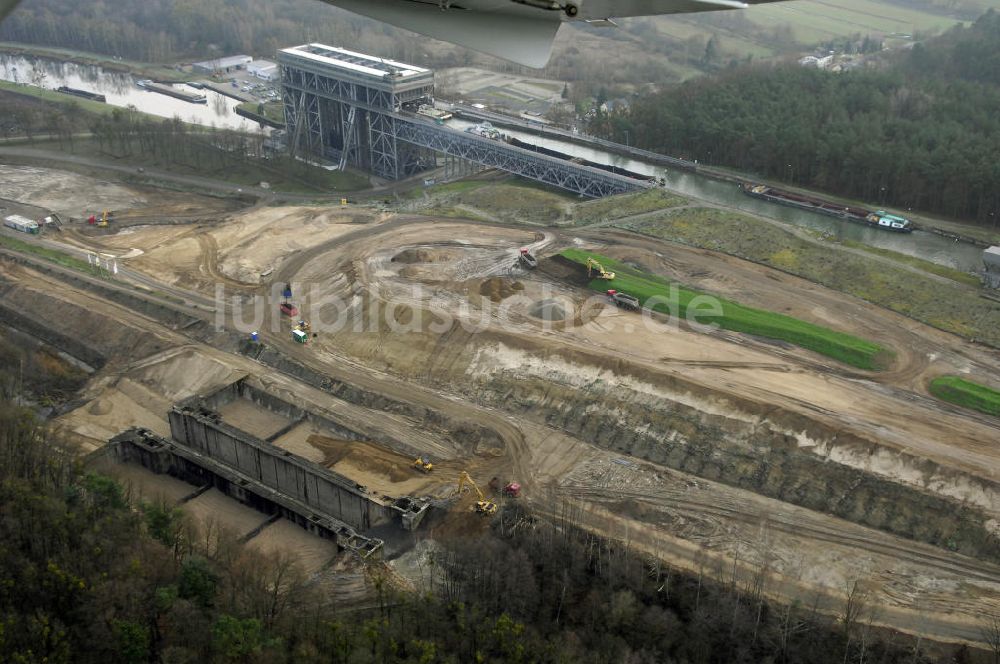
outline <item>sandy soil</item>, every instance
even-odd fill
[[[101,466],[101,470],[109,473],[122,482],[131,493],[133,499],[155,501],[163,500],[169,504],[175,504],[197,491],[197,487],[170,476],[157,474],[137,464],[127,463],[123,464],[107,463]]]
[[[200,522],[208,529],[218,525],[231,529],[236,535],[241,537],[246,535],[268,520],[267,516],[228,497],[216,489],[212,488],[195,498],[185,503],[183,508],[190,516]]]
[[[237,201],[159,189],[150,187],[118,184],[68,171],[30,166],[0,164],[0,198],[9,199],[58,213],[66,223],[72,218],[83,221],[92,214],[99,215],[105,210],[114,211],[119,224],[124,225],[143,222],[156,223],[174,221],[179,218],[194,219],[212,215],[241,205]]]
[[[338,553],[338,549],[335,543],[311,534],[296,524],[283,518],[268,525],[258,534],[249,541],[248,546],[270,553],[280,551],[295,555],[305,572],[310,575],[318,573],[331,562]]]
[[[265,440],[291,423],[289,419],[245,399],[235,399],[217,409],[225,421],[232,424],[240,429],[261,439]]]
[[[179,398],[243,374],[275,394],[367,434],[379,444],[346,442],[301,424],[275,443],[342,473],[384,495],[423,491],[447,496],[459,471],[466,468],[484,486],[492,476],[523,482],[526,501],[543,513],[566,500],[579,508],[583,526],[629,540],[636,548],[695,569],[709,560],[726,570],[736,564],[767,570],[770,592],[783,598],[841,597],[845,581],[863,577],[874,587],[886,623],[952,640],[978,640],[976,618],[1000,610],[1000,571],[996,566],[704,479],[609,452],[595,444],[602,431],[573,436],[521,414],[515,407],[483,407],[474,389],[491,379],[570,385],[584,394],[593,386],[606,386],[751,425],[768,426],[776,410],[796,414],[802,422],[785,432],[790,446],[810,451],[827,461],[980,506],[1000,518],[1000,498],[971,480],[994,478],[1000,469],[1000,422],[929,399],[924,386],[929,377],[944,372],[990,375],[1000,374],[1000,355],[896,315],[784,274],[730,258],[607,230],[583,237],[413,218],[332,221],[316,208],[250,211],[245,219],[210,230],[178,229],[176,235],[139,231],[110,241],[145,251],[132,264],[172,283],[206,283],[215,275],[239,281],[273,268],[269,281],[301,283],[309,288],[300,305],[314,324],[323,317],[317,299],[333,295],[348,301],[350,322],[363,324],[374,307],[395,301],[394,320],[405,323],[421,312],[446,311],[455,323],[435,332],[426,321],[405,332],[385,323],[326,332],[305,347],[292,343],[283,327],[263,325],[265,342],[336,380],[495,431],[500,440],[492,449],[465,449],[435,433],[430,423],[340,400],[248,360],[206,347],[172,350],[130,367],[116,384],[106,376],[95,378],[91,401],[65,419],[96,438],[110,429],[118,407],[143,418],[167,398]],[[543,258],[564,246],[586,246],[607,241],[601,251],[728,297],[878,340],[897,351],[896,364],[880,375],[857,371],[810,353],[728,333],[705,334],[686,329],[645,329],[639,317],[598,302],[581,308],[591,296],[566,276],[543,268],[531,273],[515,267],[517,250],[526,245]],[[211,491],[193,502],[193,513],[220,518],[245,533],[261,522]],[[823,424],[872,443],[863,453],[810,437],[813,426]],[[427,477],[409,467],[415,453],[428,453],[438,468]],[[919,464],[932,459],[954,475],[928,478]],[[537,313],[557,308],[565,315],[546,326]],[[484,326],[479,333],[462,329],[470,321]],[[314,235],[294,232],[312,223]]]
[[[1000,467],[999,454],[988,441],[1000,439],[998,422],[966,413],[927,398],[922,384],[934,372],[1000,367],[998,356],[888,312],[780,273],[713,254],[643,239],[639,247],[601,249],[718,294],[872,338],[892,346],[899,357],[890,371],[875,375],[856,371],[807,352],[726,333],[703,334],[685,329],[646,329],[638,317],[599,303],[588,316],[567,316],[569,323],[538,330],[531,311],[554,293],[578,308],[589,295],[539,273],[523,275],[509,260],[525,238],[507,230],[440,222],[394,229],[390,235],[349,239],[308,263],[285,265],[281,276],[323,282],[346,294],[362,285],[384,298],[404,298],[409,307],[449,307],[459,317],[458,303],[481,304],[469,296],[495,275],[517,276],[525,291],[504,299],[510,320],[501,333],[517,341],[506,350],[470,336],[451,336],[432,344],[417,336],[406,338],[380,330],[361,336],[339,333],[322,339],[310,352],[315,363],[348,353],[405,376],[431,371],[506,371],[510,376],[561,377],[585,388],[591,381],[655,391],[629,375],[632,365],[679,378],[719,395],[718,400],[675,391],[668,397],[726,417],[754,417],[734,409],[727,396],[778,405],[923,458],[990,479]],[[954,559],[940,550],[721,485],[681,509],[676,491],[706,484],[695,476],[653,474],[652,485],[633,477],[625,482],[613,472],[624,468],[591,445],[544,428],[534,431],[523,421],[516,426],[527,437],[522,447],[508,448],[516,478],[528,484],[531,497],[552,486],[594,515],[593,527],[619,536],[635,528],[657,552],[706,550],[722,557],[764,561],[748,553],[773,540],[775,593],[802,597],[818,589],[836,595],[846,579],[869,578],[878,586],[879,598],[908,629],[918,629],[907,611],[930,610],[951,638],[976,638],[969,624],[980,612],[995,610],[1000,600],[1000,574],[981,561]],[[919,469],[884,454],[864,459],[813,444],[803,432],[792,432],[803,445],[828,459],[902,482],[927,486]],[[998,511],[998,497],[961,483],[935,486],[936,491]],[[461,343],[476,345],[478,362],[465,370]],[[328,266],[351,262],[351,273],[331,280]],[[622,371],[597,370],[598,357],[621,362]],[[582,244],[558,235],[549,243]],[[500,328],[496,311],[485,319]],[[483,320],[479,311],[468,311],[468,317]],[[978,578],[974,588],[961,579]],[[546,503],[527,498],[541,510]]]
[[[85,218],[104,209],[114,210],[144,205],[148,202],[146,198],[128,187],[68,172],[30,166],[0,165],[0,197],[19,201],[54,211],[62,216]]]
[[[128,265],[166,283],[213,294],[217,284],[242,290],[251,289],[270,282],[269,275],[288,256],[319,243],[331,240],[366,224],[377,224],[383,217],[364,209],[342,208],[338,206],[314,207],[261,207],[230,214],[219,213],[215,222],[198,224],[129,226],[112,235],[84,236],[79,233],[67,235],[75,243],[115,254],[128,260]]]

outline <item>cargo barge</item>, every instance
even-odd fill
[[[56,89],[59,92],[83,98],[89,100],[104,103],[106,103],[106,99],[105,95],[91,92],[84,90],[72,88],[65,86],[61,86]]]
[[[763,184],[741,183],[740,188],[747,196],[787,206],[806,210],[892,232],[908,233],[914,230],[911,220],[882,211],[871,211],[866,209],[840,205],[809,196],[773,188]]]
[[[514,137],[509,137],[502,135],[510,145],[541,154],[612,173],[638,180],[663,184],[662,179],[628,170],[617,166],[590,161],[579,157],[574,157],[568,154],[526,142]]]
[[[190,92],[171,87],[171,86],[144,79],[136,81],[138,86],[148,90],[183,100],[190,103],[198,103],[200,104],[207,103],[207,97],[203,94]]]

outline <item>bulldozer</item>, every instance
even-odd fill
[[[588,278],[597,278],[609,281],[615,279],[615,273],[606,271],[604,267],[599,262],[592,258],[588,258],[586,265],[588,270]]]
[[[487,498],[465,470],[459,475],[458,488],[458,493],[460,496],[468,485],[476,492],[478,499],[475,506],[475,511],[479,514],[486,516],[492,516],[497,512],[498,508],[497,503]]]
[[[434,466],[428,457],[424,456],[425,457],[419,457],[414,460],[412,464],[412,467],[425,473],[429,473],[433,470]]]

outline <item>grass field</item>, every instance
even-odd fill
[[[930,392],[935,396],[946,401],[991,415],[1000,417],[1000,392],[989,387],[954,376],[942,376],[932,380],[929,386]]]
[[[969,23],[968,16],[978,15],[991,8],[1000,10],[1000,0],[978,0],[960,5],[943,0],[935,7],[921,7],[902,1],[878,0],[798,0],[754,6],[740,14],[740,20],[727,20],[711,14],[691,14],[639,20],[650,20],[659,35],[678,42],[694,39],[706,41],[714,35],[722,52],[740,57],[764,58],[778,54],[781,49],[770,37],[773,31],[788,31],[792,40],[806,50],[833,39],[870,35],[886,36],[887,43],[901,45],[907,43],[911,36],[942,32],[958,23]]]
[[[809,280],[901,313],[941,329],[1000,347],[1000,306],[995,302],[980,297],[979,289],[954,281],[942,281],[888,262],[850,252],[834,243],[803,238],[782,227],[739,213],[711,208],[684,208],[615,224],[622,228],[683,244],[717,251],[781,269]]]
[[[950,279],[959,283],[978,288],[981,283],[980,277],[962,271],[925,260],[890,250],[851,240],[841,239],[836,241],[841,245],[858,249],[902,263],[916,267],[926,272]]]
[[[443,216],[473,218],[531,225],[548,225],[563,222],[571,213],[575,199],[568,194],[534,182],[513,179],[507,182],[459,181],[411,191],[406,196],[418,198],[426,194],[427,204],[423,212]]]
[[[4,235],[0,235],[0,247],[23,253],[31,254],[65,267],[81,271],[93,272],[93,268],[85,261],[74,257],[62,252],[44,247],[22,240]]]
[[[80,109],[97,114],[110,114],[116,107],[109,104],[93,101],[47,89],[5,81],[0,81],[0,91],[4,91],[65,105],[74,104]]]
[[[685,319],[691,313],[698,313],[702,324],[717,324],[724,329],[787,342],[855,367],[868,370],[877,370],[885,367],[891,358],[891,353],[878,344],[784,315],[748,307],[720,298],[711,298],[719,303],[720,316],[701,316],[707,308],[703,293],[674,285],[677,295],[674,314]],[[637,298],[644,304],[653,297],[670,298],[672,284],[666,280],[595,253],[574,249],[566,249],[561,255],[584,266],[588,258],[592,257],[617,274],[612,286]],[[588,284],[591,289],[602,292],[608,287],[608,282],[596,279]],[[663,302],[652,304],[652,310],[670,314],[670,305]]]
[[[686,204],[687,200],[679,196],[671,194],[660,188],[652,188],[639,193],[614,196],[578,204],[574,207],[573,216],[573,225],[583,225],[618,219],[657,210],[671,208]]]

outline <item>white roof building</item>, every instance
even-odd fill
[[[247,55],[235,55],[194,63],[193,70],[208,73],[212,73],[217,71],[226,72],[245,67],[254,60],[252,57]]]
[[[249,74],[265,80],[275,80],[278,76],[278,64],[267,60],[256,60],[246,65],[246,69]]]

